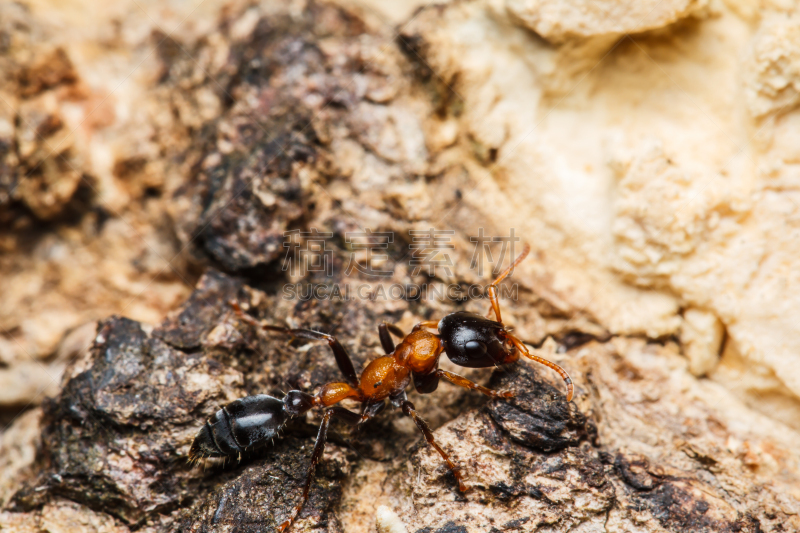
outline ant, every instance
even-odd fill
[[[571,401],[574,391],[572,381],[564,369],[554,363],[530,353],[523,343],[502,323],[497,287],[529,253],[530,247],[526,245],[514,262],[487,288],[491,306],[486,317],[462,311],[452,313],[437,321],[424,321],[417,324],[407,336],[395,325],[384,322],[378,326],[380,342],[386,354],[370,362],[359,377],[346,350],[335,336],[307,329],[293,329],[263,324],[245,313],[236,302],[230,302],[240,319],[253,326],[299,338],[325,341],[330,345],[337,364],[346,381],[325,384],[315,396],[298,390],[288,391],[282,400],[266,395],[255,395],[235,400],[216,412],[206,423],[196,436],[189,452],[190,462],[209,457],[232,457],[264,446],[276,437],[290,418],[302,415],[315,407],[325,408],[313,451],[301,499],[290,515],[277,529],[281,533],[290,527],[307,501],[316,467],[322,456],[331,419],[335,417],[359,427],[385,409],[387,399],[405,415],[411,417],[428,442],[441,456],[455,476],[461,492],[467,489],[460,471],[447,454],[437,443],[429,426],[419,415],[407,397],[406,390],[412,380],[417,393],[428,394],[436,390],[441,379],[462,387],[478,391],[492,398],[512,398],[514,392],[490,390],[458,375],[437,367],[442,351],[457,365],[470,368],[485,368],[503,365],[517,361],[521,355],[555,370],[563,378],[567,388],[566,402]],[[362,402],[361,415],[336,405],[347,398]],[[392,334],[402,339],[398,346],[393,343]],[[438,335],[427,330],[437,328]],[[488,319],[493,312],[496,320]]]

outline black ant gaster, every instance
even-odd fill
[[[512,398],[511,391],[495,391],[481,386],[453,373],[438,368],[439,357],[443,351],[456,365],[473,368],[486,368],[512,363],[521,355],[554,369],[565,381],[567,388],[566,400],[571,402],[574,386],[566,371],[556,364],[532,354],[503,324],[497,294],[497,286],[529,252],[527,244],[518,258],[489,286],[488,293],[491,304],[487,317],[467,312],[454,312],[437,321],[419,322],[407,336],[395,325],[383,323],[378,327],[381,344],[386,354],[370,362],[358,378],[347,351],[334,336],[306,329],[292,329],[262,324],[243,312],[237,303],[231,302],[239,317],[251,325],[299,338],[328,341],[345,381],[325,384],[315,396],[298,390],[289,391],[282,400],[266,395],[250,396],[233,401],[215,413],[206,423],[196,436],[190,450],[190,461],[210,457],[232,457],[264,446],[276,437],[288,419],[302,415],[314,407],[325,408],[312,456],[301,499],[278,529],[281,533],[291,525],[307,501],[316,466],[323,454],[328,428],[332,418],[336,417],[355,425],[363,424],[383,410],[387,399],[405,415],[411,417],[428,442],[442,457],[455,476],[461,491],[466,490],[462,474],[446,453],[436,442],[431,430],[407,398],[406,391],[412,380],[417,393],[426,394],[436,391],[440,378],[462,387],[475,390],[494,398]],[[347,398],[363,402],[361,414],[334,405]],[[392,339],[392,334],[403,339],[396,347]],[[427,329],[438,329],[438,335]],[[493,311],[496,320],[489,320]]]

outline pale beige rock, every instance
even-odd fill
[[[58,348],[56,355],[56,359],[62,361],[70,361],[79,357],[87,352],[95,338],[97,327],[97,322],[92,321],[77,327],[65,335]]]
[[[319,131],[331,144],[338,180],[316,184],[320,210],[329,210],[334,199],[360,225],[406,230],[395,218],[456,230],[458,264],[469,263],[469,238],[481,227],[500,235],[513,229],[535,249],[514,278],[541,299],[523,300],[504,314],[530,340],[573,327],[620,336],[616,341],[571,353],[562,361],[574,373],[580,407],[597,415],[602,446],[644,456],[678,474],[697,476],[719,505],[710,512],[715,519],[731,519],[734,509],[759,517],[763,531],[796,530],[800,413],[800,278],[800,170],[800,129],[797,26],[793,2],[715,2],[713,17],[703,18],[702,2],[563,2],[457,1],[411,14],[413,3],[379,8],[406,18],[397,27],[431,73],[424,83],[403,71],[419,102],[395,102],[398,92],[366,76],[354,80],[371,102],[352,112],[361,143]],[[215,43],[220,1],[162,7],[160,2],[98,4],[87,17],[84,3],[33,2],[30,16],[54,24],[46,31],[34,24],[33,40],[63,45],[88,89],[67,106],[52,90],[25,104],[10,95],[0,121],[0,137],[20,140],[21,155],[48,161],[45,144],[30,133],[53,115],[68,126],[44,139],[71,146],[70,161],[88,175],[108,218],[90,215],[81,227],[59,226],[28,250],[18,235],[2,238],[0,261],[0,356],[8,376],[20,376],[23,360],[79,353],[85,337],[57,343],[75,327],[116,312],[155,323],[189,292],[193,275],[169,231],[162,200],[141,201],[148,188],[171,192],[187,172],[168,163],[187,144],[174,121],[196,127],[220,113],[221,101],[211,90],[191,95],[157,92],[158,62],[149,38],[171,30],[187,48],[201,37]],[[376,505],[387,505],[411,531],[455,517],[490,520],[483,503],[473,492],[463,502],[443,488],[441,460],[423,448],[408,469],[405,454],[388,464],[360,463],[345,491],[340,519],[346,531],[367,531],[376,523]],[[565,481],[530,475],[530,484],[547,484],[555,504],[575,507],[571,524],[589,531],[667,531],[647,508],[612,507],[613,498],[580,484],[582,476],[566,467]],[[507,478],[510,460],[486,446],[474,411],[456,419],[432,397],[420,401],[434,425],[450,422],[436,433],[446,447],[482,466],[470,478],[481,495]],[[41,532],[40,523],[55,529],[81,515],[88,531],[114,531],[108,517],[59,502],[34,513],[0,515],[11,530]],[[42,218],[55,216],[74,193],[75,173],[50,173],[24,191],[28,207]],[[494,515],[512,521],[526,510],[548,530],[559,531],[551,505],[524,494],[515,510],[500,504]],[[36,434],[36,419],[18,419],[5,435],[17,435],[19,465],[31,460],[33,441],[14,431]],[[208,70],[217,71],[229,55],[221,45],[215,55],[196,58]],[[245,12],[231,29],[238,40],[253,30],[253,12]],[[683,346],[647,344],[624,336],[662,339],[678,334]],[[457,189],[461,202],[442,211],[442,199]],[[561,315],[545,319],[532,311],[536,302]],[[529,28],[554,41],[571,41],[557,48],[529,32]],[[715,367],[722,327],[729,338]],[[438,97],[442,113],[430,113],[426,103]],[[365,56],[377,64],[385,54],[380,48]],[[712,379],[699,381],[685,369],[687,356],[692,371]],[[204,377],[196,375],[189,384],[202,391]],[[452,311],[451,304],[434,302],[436,312]],[[31,195],[35,185],[49,189],[41,198]],[[408,419],[393,423],[411,436]],[[14,118],[18,112],[26,121],[17,132]],[[463,279],[483,279],[461,269]],[[417,318],[407,313],[404,329]]]
[[[655,142],[643,148],[641,153],[626,165],[621,163],[615,169],[623,175],[617,184],[616,215],[612,226],[617,247],[615,268],[634,284],[645,286],[656,284],[667,277],[679,273],[684,266],[682,260],[695,252],[697,248],[709,240],[709,232],[720,224],[720,219],[734,210],[728,189],[705,187],[701,169],[688,170],[664,153],[661,142]]]
[[[689,361],[689,369],[692,374],[698,377],[706,375],[716,367],[720,357],[720,350],[724,336],[724,327],[716,316],[704,310],[691,308],[684,311],[680,334],[680,342],[685,355]]]
[[[792,199],[772,189],[771,183],[748,183],[744,175],[728,176],[727,168],[717,175],[707,176],[696,161],[688,160],[678,154],[665,155],[658,145],[650,145],[624,167],[616,201],[617,215],[613,226],[617,242],[616,270],[632,282],[641,286],[668,287],[694,305],[706,307],[721,320],[751,369],[734,380],[721,378],[737,390],[752,390],[755,394],[748,402],[766,411],[772,408],[759,398],[768,392],[758,381],[758,374],[775,375],[774,401],[781,405],[782,419],[797,428],[800,423],[796,407],[788,417],[787,402],[779,399],[785,392],[797,397],[800,376],[789,362],[796,357],[797,339],[792,332],[800,314],[796,299],[791,296],[800,286],[782,274],[800,253],[796,240],[785,230],[786,219],[778,213],[794,212],[798,207]],[[765,159],[786,156],[778,144]],[[785,171],[777,169],[778,176],[786,176]],[[776,287],[772,279],[782,279]]]
[[[686,17],[693,15],[707,6],[707,0],[583,0],[567,2],[556,0],[506,0],[506,6],[510,14],[529,28],[545,38],[554,42],[561,42],[569,38],[616,34],[636,33],[666,26]]]
[[[6,366],[16,363],[17,357],[19,351],[12,341],[0,337],[0,363]]]
[[[9,368],[0,369],[0,406],[23,408],[41,403],[46,397],[55,395],[59,389],[61,375],[64,369],[63,364],[50,364],[33,361],[22,361]]]
[[[16,138],[19,148],[19,155],[28,167],[30,174],[20,181],[17,193],[29,208],[41,219],[47,220],[59,215],[77,190],[82,178],[81,171],[83,164],[80,158],[81,152],[75,150],[75,140],[65,121],[59,100],[55,91],[48,91],[39,96],[22,102],[18,109],[19,125]]]
[[[407,530],[404,524],[397,514],[393,510],[386,506],[381,506],[377,508],[376,517],[376,525],[377,533],[407,533]]]
[[[800,414],[795,394],[785,383],[785,375],[793,370],[789,367],[780,367],[774,370],[764,365],[754,364],[752,360],[743,355],[738,343],[729,338],[725,345],[720,361],[709,377],[730,391],[751,408],[766,415],[779,422],[795,427]]]
[[[745,65],[747,74],[745,86],[748,108],[752,115],[759,118],[769,113],[788,111],[800,102],[800,20],[797,15],[775,14],[765,19],[750,45]]]
[[[61,310],[44,310],[35,316],[25,320],[20,324],[20,328],[28,354],[39,359],[44,359],[54,354],[65,333],[75,326],[78,318],[75,314]]]
[[[0,513],[0,526],[6,530],[18,533],[126,533],[130,531],[127,527],[116,524],[114,519],[107,514],[95,512],[86,507],[67,500],[58,500],[52,503],[45,505],[41,511],[29,513],[12,513],[4,512]]]
[[[637,289],[611,272],[613,238],[608,229],[613,217],[611,206],[612,175],[606,166],[610,158],[594,127],[603,131],[610,119],[603,107],[623,105],[631,97],[612,92],[595,100],[612,100],[579,113],[548,98],[544,91],[550,73],[560,78],[554,50],[496,14],[489,16],[488,8],[477,1],[454,4],[433,22],[433,10],[419,15],[405,27],[409,39],[419,32],[425,38],[426,61],[446,85],[458,81],[451,88],[464,99],[463,112],[458,116],[461,130],[460,161],[464,161],[474,183],[464,191],[465,201],[479,211],[484,221],[501,213],[494,231],[507,236],[510,228],[530,242],[539,261],[521,265],[521,270],[543,282],[537,285],[561,300],[598,318],[613,332],[624,334],[645,333],[654,337],[675,333],[680,323],[678,301],[668,293]],[[484,223],[475,219],[462,221],[463,232],[476,236]],[[584,82],[585,72],[568,84],[582,91],[597,80]],[[482,153],[496,152],[497,162],[480,164]]]
[[[513,226],[523,235],[534,235],[533,246],[541,261],[536,267],[537,286],[592,316],[612,332],[656,337],[678,333],[681,306],[704,308],[719,318],[751,373],[744,372],[730,385],[738,391],[760,391],[746,402],[766,412],[780,404],[782,421],[800,428],[800,379],[796,325],[800,320],[800,284],[795,275],[800,257],[796,233],[800,115],[793,106],[795,56],[798,49],[789,5],[766,4],[759,13],[762,27],[742,10],[715,3],[714,17],[622,39],[608,52],[576,47],[567,54],[516,30],[500,8],[489,2],[460,2],[442,11],[426,10],[405,27],[406,36],[422,38],[425,59],[437,76],[463,99],[460,146],[477,161],[470,169],[475,185],[464,198],[491,213],[503,212],[501,227]],[[766,391],[756,375],[773,375],[769,401],[761,401]],[[771,110],[768,119],[754,120],[752,115]],[[497,155],[494,163],[480,156],[493,150]]]
[[[33,463],[37,447],[40,440],[42,411],[38,407],[23,413],[13,421],[0,437],[0,508],[4,508],[8,500],[18,488],[20,483],[26,476],[26,470]]]

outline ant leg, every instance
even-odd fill
[[[487,314],[487,319],[493,311],[496,317],[496,321],[502,323],[501,315],[497,292],[497,285],[510,275],[515,267],[527,256],[530,251],[530,246],[525,243],[523,250],[517,258],[513,261],[510,266],[497,277],[488,288],[488,296],[492,305]]]
[[[437,369],[434,373],[437,377],[442,378],[455,385],[465,388],[478,391],[488,396],[495,398],[510,398],[514,397],[514,393],[510,391],[496,391],[479,385],[457,374],[441,369]]]
[[[387,403],[383,400],[382,400],[372,403],[367,402],[363,404],[363,407],[360,419],[358,423],[358,428],[360,429],[364,423],[376,416],[385,409]]]
[[[416,332],[417,331],[422,328],[438,329],[439,321],[433,320],[425,321],[418,323],[413,327],[412,331]]]
[[[509,334],[507,338],[512,342],[522,355],[534,361],[544,365],[556,371],[565,382],[567,389],[567,395],[566,399],[568,403],[572,400],[574,393],[574,388],[572,380],[566,371],[561,367],[555,363],[530,353],[523,343],[517,338]]]
[[[401,329],[395,325],[383,321],[378,327],[381,344],[386,354],[388,355],[392,353],[396,347],[391,337],[391,333],[401,339],[406,336]]]
[[[421,374],[417,372],[412,372],[414,386],[416,391],[421,394],[429,394],[437,390],[440,379],[436,372],[432,372],[425,374]]]
[[[494,313],[496,321],[502,323],[502,319],[500,313],[499,303],[497,294],[497,290],[495,286],[491,285],[488,289],[488,296],[490,300],[490,307],[486,315],[486,318],[490,318],[493,312]]]
[[[333,407],[326,410],[321,423],[313,452],[312,451],[311,461],[306,478],[301,501],[294,508],[290,517],[286,520],[278,527],[278,531],[282,533],[293,523],[304,506],[308,499],[315,472],[316,467],[323,455],[329,424],[332,417],[337,417],[353,424],[357,424],[361,416],[341,407]]]
[[[427,442],[439,453],[453,473],[459,485],[459,490],[463,492],[467,490],[465,483],[458,467],[454,464],[447,454],[436,442],[430,428],[426,422],[419,416],[411,402],[406,400],[402,404],[402,410],[404,414],[411,417],[425,437]]]
[[[354,386],[358,386],[358,378],[351,359],[345,348],[341,344],[334,336],[320,332],[306,329],[294,329],[264,324],[245,313],[241,308],[238,303],[234,301],[229,302],[234,309],[241,320],[253,326],[258,327],[266,331],[272,331],[285,334],[295,338],[300,338],[312,340],[323,340],[327,342],[332,349],[338,367],[349,383]]]

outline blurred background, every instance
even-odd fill
[[[155,325],[184,301],[209,266],[254,282],[293,281],[282,271],[284,232],[317,227],[332,234],[336,250],[351,253],[342,236],[368,228],[399,234],[382,268],[397,272],[397,282],[419,281],[408,269],[409,230],[434,228],[452,233],[452,272],[425,278],[476,284],[491,277],[470,267],[477,235],[517,235],[532,246],[532,257],[515,276],[558,324],[521,320],[520,329],[532,341],[573,327],[596,337],[624,337],[673,345],[691,378],[711,382],[790,436],[800,428],[800,27],[796,3],[789,0],[673,0],[621,1],[491,0],[445,3],[364,0],[338,2],[355,14],[345,31],[364,36],[342,43],[340,21],[317,22],[314,53],[329,63],[317,70],[301,44],[274,51],[285,70],[261,85],[248,79],[274,72],[268,60],[247,52],[260,46],[253,36],[277,31],[261,19],[279,11],[299,20],[310,5],[303,1],[267,2],[118,0],[113,2],[24,0],[0,3],[0,415],[5,482],[32,460],[41,402],[58,393],[64,369],[93,343],[98,321],[114,314]],[[417,317],[388,301],[380,309],[410,324]],[[237,187],[247,189],[257,204],[241,204]],[[320,153],[303,158],[304,142],[320,145]],[[263,157],[246,151],[252,135]]]

